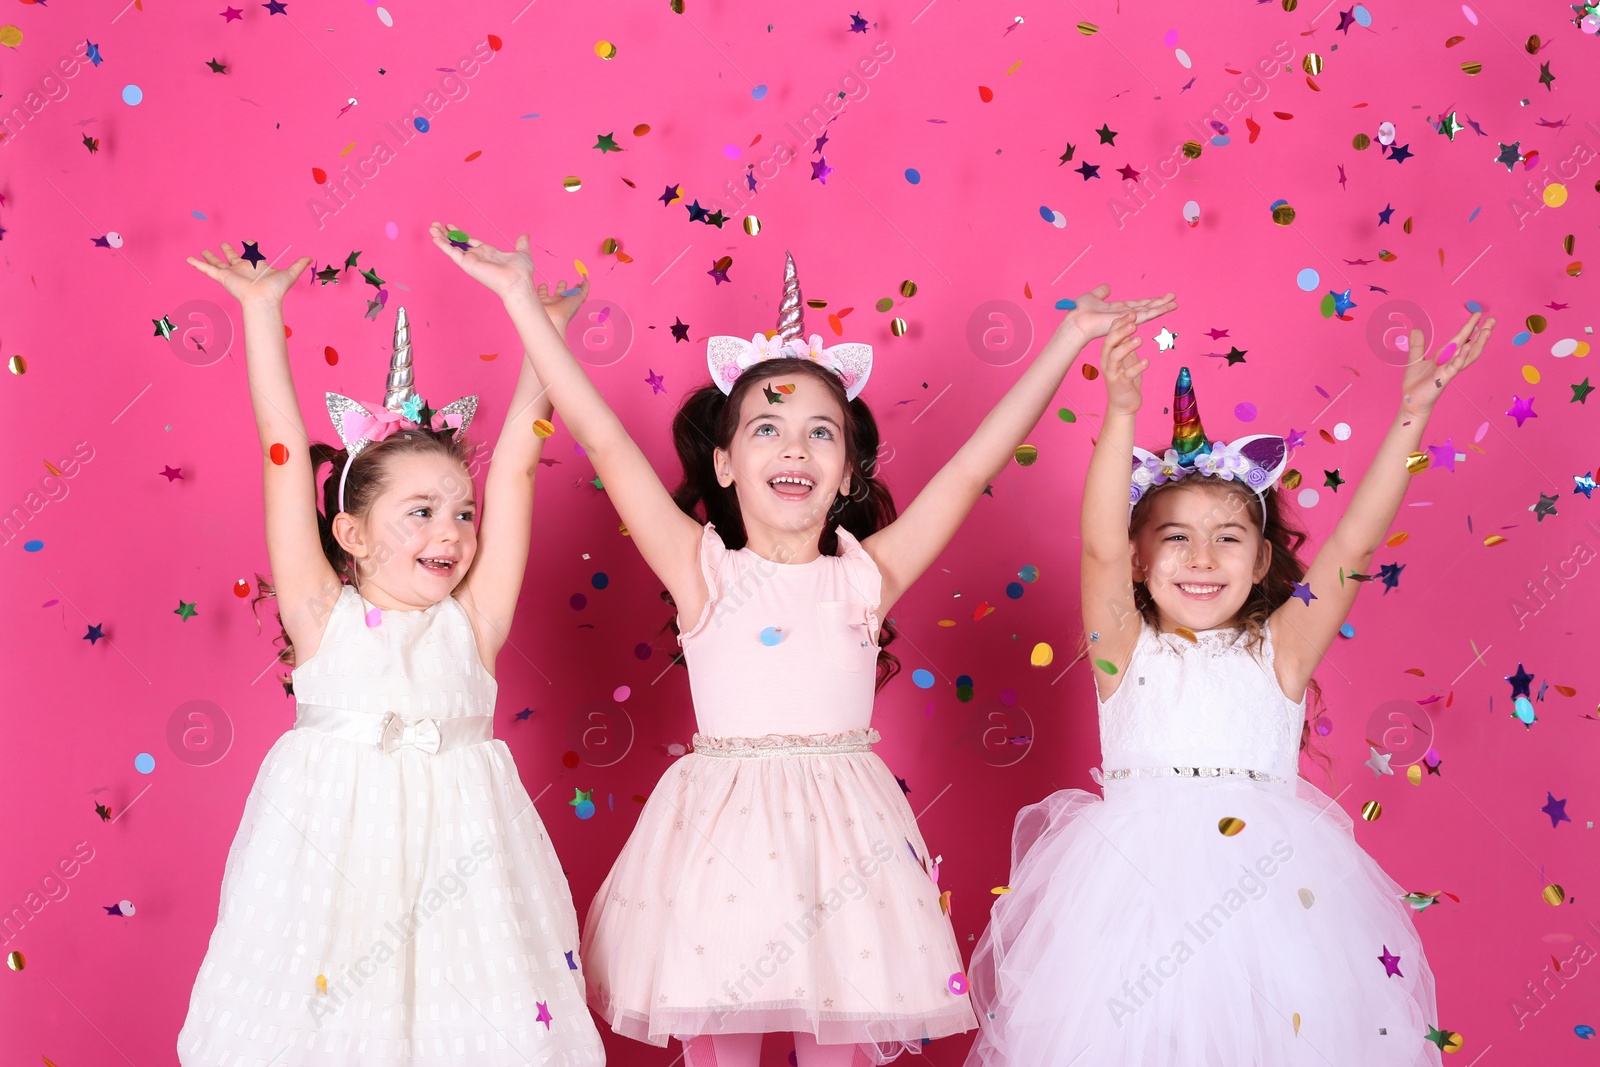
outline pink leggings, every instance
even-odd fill
[[[758,1067],[763,1034],[733,1034],[704,1035],[690,1039],[685,1048],[687,1067]],[[809,1033],[794,1033],[797,1067],[865,1067],[870,1061],[855,1044],[821,1044]]]

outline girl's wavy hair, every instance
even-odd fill
[[[390,487],[394,463],[404,455],[441,455],[469,467],[473,449],[461,435],[453,430],[441,433],[419,428],[398,431],[383,440],[366,445],[352,461],[345,486],[345,511],[359,520],[366,517],[378,497]],[[319,491],[321,504],[316,513],[322,551],[342,584],[359,585],[356,561],[342,548],[333,532],[333,520],[339,512],[338,484],[349,452],[329,444],[315,443],[310,446],[313,481],[317,484],[323,464],[331,464],[330,470]],[[279,610],[280,635],[273,642],[283,644],[277,659],[292,668],[296,663],[293,645],[282,623]],[[262,600],[277,598],[272,581],[257,573],[259,592],[251,602],[252,612]],[[288,681],[285,686],[292,695]]]
[[[1199,489],[1220,497],[1219,505],[1229,516],[1263,533],[1264,540],[1272,547],[1268,570],[1260,582],[1254,583],[1239,613],[1239,625],[1247,632],[1247,647],[1258,653],[1262,644],[1265,626],[1272,614],[1292,596],[1295,584],[1303,581],[1307,567],[1297,554],[1309,537],[1274,488],[1260,495],[1241,483],[1198,475],[1151,487],[1134,506],[1130,516],[1129,535],[1133,539],[1150,519],[1152,497],[1181,488]],[[1326,752],[1311,747],[1311,712],[1325,708],[1321,687],[1313,677],[1307,685],[1307,718],[1302,724],[1300,749],[1327,769],[1331,768]],[[1142,618],[1159,628],[1159,612],[1145,582],[1134,582],[1134,602]]]
[[[786,357],[762,361],[759,370],[742,373],[726,396],[711,382],[687,396],[674,418],[672,433],[684,476],[672,495],[679,508],[697,521],[713,523],[729,551],[744,547],[748,540],[735,489],[718,484],[712,455],[717,447],[728,449],[733,443],[744,398],[763,383],[777,377],[809,376],[822,384],[841,407],[850,493],[837,496],[830,506],[818,547],[823,555],[838,555],[838,525],[861,541],[895,521],[897,512],[888,486],[876,476],[880,465],[880,435],[874,415],[862,399],[848,400],[842,382],[835,373],[807,359]],[[881,620],[875,690],[880,690],[900,670],[900,662],[886,647],[898,636],[892,622]],[[675,615],[667,624],[673,634],[679,633]],[[671,605],[669,593],[662,598]],[[682,662],[681,652],[673,662]]]

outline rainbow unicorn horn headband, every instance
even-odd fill
[[[1175,388],[1173,411],[1174,427],[1172,446],[1161,456],[1138,447],[1133,448],[1131,476],[1130,510],[1152,487],[1197,474],[1229,481],[1239,481],[1256,493],[1263,503],[1263,526],[1265,522],[1265,494],[1279,479],[1287,465],[1288,447],[1284,438],[1273,435],[1253,435],[1240,438],[1231,443],[1208,440],[1201,424],[1197,402],[1189,370],[1185,367],[1180,369]]]
[[[777,330],[771,338],[759,333],[750,339],[722,335],[710,337],[707,353],[708,366],[713,380],[725,395],[731,393],[734,383],[744,371],[766,360],[788,357],[808,359],[834,372],[844,385],[847,399],[854,400],[865,386],[872,368],[872,348],[866,344],[849,343],[823,348],[821,335],[811,334],[809,341],[803,340],[803,304],[793,257],[786,251],[784,288]]]
[[[414,372],[407,314],[401,306],[397,315],[392,356],[386,382],[384,404],[368,406],[351,398],[332,392],[326,393],[326,405],[333,425],[348,453],[339,483],[339,508],[343,512],[345,486],[351,464],[356,456],[370,444],[383,440],[398,431],[423,428],[421,421],[427,411],[427,428],[434,433],[464,433],[476,412],[478,397],[474,395],[459,398],[442,408],[430,411],[425,401],[414,391]]]

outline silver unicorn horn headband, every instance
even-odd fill
[[[383,405],[369,405],[333,392],[326,393],[326,405],[333,425],[348,453],[339,483],[338,499],[340,511],[344,510],[345,487],[351,463],[366,446],[404,430],[424,428],[423,419],[427,420],[426,428],[435,433],[453,432],[456,436],[465,432],[476,412],[478,397],[473,395],[462,397],[437,410],[431,410],[414,388],[414,370],[408,318],[404,307],[400,307],[397,314],[392,355],[386,379]]]
[[[808,340],[804,339],[803,302],[793,257],[786,251],[785,277],[777,330],[770,338],[764,333],[758,333],[748,340],[741,337],[721,335],[711,337],[708,343],[707,360],[712,379],[725,395],[730,394],[735,382],[743,372],[766,360],[781,358],[806,358],[832,371],[842,380],[848,401],[855,399],[865,386],[871,373],[873,356],[870,345],[851,342],[824,348],[820,334],[812,334]]]

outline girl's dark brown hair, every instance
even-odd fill
[[[835,497],[819,540],[819,551],[826,555],[838,555],[837,525],[861,541],[892,523],[898,514],[887,485],[875,475],[880,465],[880,435],[874,416],[862,399],[849,400],[837,374],[807,359],[785,357],[762,361],[759,372],[745,371],[726,396],[711,382],[687,396],[673,420],[673,440],[683,471],[683,479],[672,495],[679,508],[697,521],[713,523],[726,548],[737,551],[748,543],[735,489],[718,484],[713,461],[714,449],[731,447],[745,396],[775,377],[810,376],[830,392],[842,411],[849,493]],[[885,649],[896,637],[894,625],[886,619],[881,621],[876,690],[880,690],[900,670],[899,660]],[[673,633],[679,632],[675,618],[670,623]]]
[[[1241,483],[1196,476],[1150,488],[1135,505],[1130,516],[1129,539],[1134,538],[1149,520],[1152,497],[1181,488],[1207,491],[1220,498],[1219,509],[1257,530],[1264,530],[1263,538],[1271,547],[1270,563],[1261,581],[1253,584],[1237,620],[1248,636],[1248,647],[1255,652],[1261,647],[1264,629],[1271,615],[1292,596],[1295,584],[1304,580],[1306,567],[1297,554],[1308,538],[1275,489],[1259,495]],[[1325,707],[1320,686],[1313,677],[1307,685],[1307,718],[1302,725],[1300,749],[1328,767],[1326,754],[1310,748],[1311,710]],[[1134,582],[1134,602],[1142,617],[1152,625],[1159,627],[1159,614],[1145,582]]]
[[[410,429],[396,432],[386,439],[365,446],[352,462],[345,485],[345,511],[359,520],[366,517],[378,497],[390,486],[393,462],[405,455],[440,455],[468,466],[473,449],[458,432],[436,433],[423,429]],[[318,527],[322,551],[343,584],[359,585],[356,561],[344,550],[333,533],[333,520],[339,512],[338,486],[348,453],[346,449],[316,442],[309,447],[314,484],[318,481],[323,464],[331,464],[327,478],[321,482]],[[280,635],[274,642],[284,645],[278,654],[279,661],[293,667],[296,663],[293,645],[282,624],[280,611]],[[272,582],[258,573],[259,592],[251,603],[253,612],[261,601],[277,597]]]

